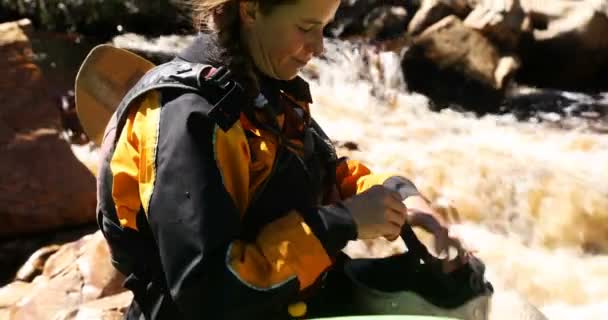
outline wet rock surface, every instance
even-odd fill
[[[456,103],[470,107],[481,113],[493,112],[492,106],[497,106],[502,99],[504,91],[509,82],[519,65],[515,57],[501,54],[499,50],[478,31],[468,27],[456,16],[449,16],[432,25],[416,38],[403,57],[402,64],[405,80],[410,90],[421,92],[433,98],[439,104]]]
[[[33,62],[33,54],[26,30],[30,24],[26,21],[0,25],[0,70],[5,70],[8,77],[0,78],[0,103],[4,106],[0,111],[0,164],[0,214],[3,222],[0,226],[0,238],[46,231],[61,227],[78,225],[94,221],[95,205],[95,178],[74,156],[69,144],[62,136],[60,122],[60,115],[48,90],[46,81],[39,67]]]
[[[29,269],[39,269],[42,265],[42,271],[30,281],[17,280],[0,289],[0,317],[11,320],[24,319],[118,319],[130,303],[132,296],[122,288],[123,276],[112,267],[109,257],[109,249],[100,231],[85,236],[76,241],[57,247],[47,247],[42,251],[53,251],[45,260],[46,254],[36,254],[29,260],[37,265]]]

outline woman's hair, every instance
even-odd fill
[[[299,0],[191,0],[191,4],[193,9],[193,18],[195,26],[199,31],[215,33],[217,36],[218,43],[223,52],[223,61],[232,73],[234,79],[244,87],[248,97],[252,100],[259,94],[259,83],[254,71],[252,58],[247,50],[241,42],[239,4],[242,1],[256,1],[260,9],[263,14],[270,14],[275,7],[284,4],[294,3]]]

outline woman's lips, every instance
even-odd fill
[[[295,58],[292,59],[301,67],[303,67],[309,62],[307,61],[303,61],[299,59]]]

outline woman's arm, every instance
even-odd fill
[[[442,217],[431,207],[428,199],[422,195],[411,180],[394,173],[372,173],[370,169],[359,161],[353,160],[344,160],[338,164],[336,175],[338,191],[342,200],[351,197],[364,191],[375,185],[379,184],[384,185],[391,184],[390,189],[400,189],[402,197],[405,198],[404,202],[409,210],[428,213],[432,216],[443,226],[445,223]]]

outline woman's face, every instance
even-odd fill
[[[298,0],[294,3],[276,6],[271,12],[266,15],[261,11],[256,1],[241,1],[240,12],[242,23],[242,33],[246,44],[258,69],[270,77],[282,80],[289,80],[294,78],[298,73],[310,60],[313,56],[320,55],[323,51],[323,29],[333,18],[340,4],[340,0]]]

